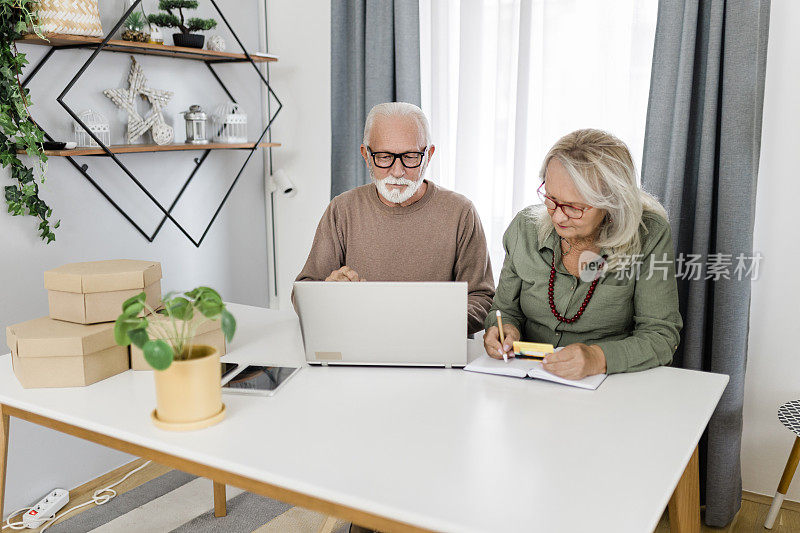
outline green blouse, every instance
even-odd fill
[[[679,333],[682,327],[675,274],[674,252],[670,227],[667,221],[657,214],[644,212],[639,230],[642,244],[641,256],[631,260],[628,267],[618,272],[610,272],[601,278],[582,316],[571,324],[559,321],[551,311],[548,300],[548,284],[552,261],[555,254],[556,268],[554,299],[556,309],[562,316],[571,318],[578,312],[591,284],[570,274],[561,262],[561,250],[557,233],[553,230],[544,242],[538,242],[536,210],[541,206],[532,206],[518,213],[504,234],[503,242],[506,254],[493,304],[485,322],[485,328],[496,326],[496,309],[501,311],[504,323],[518,327],[523,341],[549,343],[557,347],[575,343],[596,344],[604,351],[608,374],[643,370],[670,363],[680,340]]]

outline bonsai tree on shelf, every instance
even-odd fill
[[[159,9],[166,12],[148,15],[148,21],[153,25],[161,27],[180,29],[180,33],[173,34],[175,45],[203,48],[204,36],[194,34],[194,32],[210,30],[218,25],[214,19],[204,19],[196,17],[186,18],[183,11],[197,9],[199,3],[195,0],[159,0]]]
[[[133,344],[142,350],[147,363],[156,370],[167,370],[174,361],[187,361],[192,359],[193,346],[192,342],[198,329],[202,324],[211,320],[219,320],[227,342],[233,338],[236,328],[235,318],[226,308],[219,294],[211,288],[199,287],[184,293],[176,292],[168,293],[163,298],[163,309],[155,311],[146,302],[146,294],[143,292],[129,299],[123,303],[121,315],[117,318],[114,331],[117,344],[124,346]],[[139,315],[145,309],[150,313],[151,319]],[[157,315],[161,315],[163,319],[152,318]]]

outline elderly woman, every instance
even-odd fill
[[[542,182],[538,192],[543,204],[524,209],[512,221],[503,238],[506,255],[492,307],[485,322],[484,346],[488,355],[501,359],[504,352],[513,356],[512,342],[519,340],[552,344],[563,349],[546,357],[543,368],[566,379],[579,379],[592,374],[638,371],[670,363],[679,342],[682,320],[679,313],[672,238],[664,207],[637,185],[635,169],[626,144],[606,132],[586,128],[569,134],[558,141],[545,157],[540,175]],[[502,313],[504,342],[501,347],[495,311]]]

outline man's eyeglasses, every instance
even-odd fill
[[[421,152],[416,152],[416,151],[401,153],[381,152],[374,152],[368,147],[366,148],[371,156],[376,167],[381,168],[388,168],[392,167],[398,157],[401,161],[402,165],[406,168],[418,168],[421,164],[427,147]]]
[[[546,194],[543,188],[545,184],[543,182],[537,190],[537,194],[551,214],[555,212],[556,209],[560,207],[565,216],[571,219],[579,219],[583,217],[584,212],[592,208],[591,206],[585,207],[580,207],[569,204],[560,203]]]

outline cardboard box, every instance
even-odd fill
[[[114,339],[114,324],[80,325],[44,317],[6,327],[7,343],[12,353],[12,363],[15,374],[24,388],[65,387],[86,386],[125,371],[129,368],[129,358],[128,347],[117,346]]]
[[[221,356],[225,355],[226,351],[226,343],[224,334],[221,328],[221,322],[217,320],[204,322],[198,329],[192,343],[199,345],[208,345],[216,348]],[[143,351],[134,345],[130,345],[131,361],[131,368],[134,370],[152,370],[152,367],[145,361]],[[158,314],[155,320],[166,321],[170,328],[168,317]],[[191,320],[196,323],[206,319],[201,316],[196,316]],[[146,317],[150,321],[154,321],[153,314]],[[181,327],[182,321],[178,321],[178,327]],[[151,339],[155,335],[151,333]],[[152,332],[152,327],[148,329]],[[166,330],[169,334],[170,329]]]
[[[44,272],[45,287],[48,291],[50,318],[82,324],[115,321],[120,314],[122,303],[143,291],[147,294],[146,303],[156,309],[161,301],[161,289],[160,282],[162,275],[160,263],[151,261],[127,260],[109,260],[92,262],[74,263]]]

